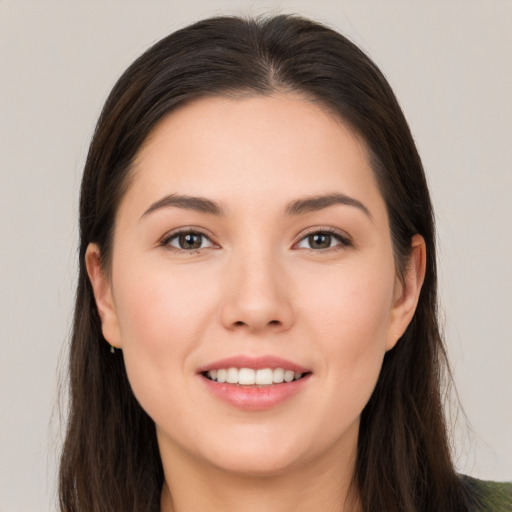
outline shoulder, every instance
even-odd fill
[[[512,482],[503,482],[485,481],[463,475],[461,478],[463,485],[473,505],[472,512],[512,512]]]

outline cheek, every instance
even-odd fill
[[[191,356],[200,343],[215,311],[214,306],[216,302],[210,291],[201,287],[201,277],[179,271],[171,273],[165,265],[143,263],[139,264],[126,260],[118,266],[115,278],[114,296],[120,329],[123,353],[128,377],[134,393],[141,404],[153,418],[158,410],[166,410],[166,404],[158,402],[165,397],[161,390],[166,390],[171,393],[177,392],[176,387],[184,385],[176,377],[191,371],[190,364]]]
[[[306,287],[298,291],[297,295],[308,298],[303,303],[302,314],[310,320],[317,332],[323,333],[322,339],[330,340],[327,345],[334,349],[340,345],[333,340],[343,340],[357,351],[374,344],[378,344],[385,339],[391,313],[395,277],[392,269],[377,260],[374,265],[348,266],[342,270],[321,276],[317,273]]]
[[[175,351],[188,346],[196,337],[197,331],[201,329],[214,301],[209,292],[202,284],[201,276],[177,271],[171,272],[163,265],[142,264],[142,271],[137,272],[137,267],[127,262],[125,273],[121,267],[117,281],[120,285],[115,294],[118,315],[123,343],[127,349],[133,349],[132,345],[140,346],[147,350],[161,351],[170,350]]]
[[[304,314],[309,318],[311,335],[315,337],[322,357],[323,370],[325,374],[329,399],[340,416],[350,418],[358,415],[367,402],[377,381],[385,351],[393,296],[394,274],[387,268],[382,272],[382,264],[369,273],[367,266],[363,272],[353,268],[339,276],[324,281],[323,293],[310,294],[310,300],[304,306]]]

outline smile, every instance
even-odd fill
[[[269,386],[275,384],[289,383],[293,381],[302,378],[305,373],[301,372],[296,372],[292,370],[286,370],[282,368],[263,368],[259,369],[230,367],[217,369],[206,372],[206,377],[213,381],[221,383],[235,384],[243,386]]]
[[[264,411],[278,406],[287,402],[311,386],[313,371],[292,361],[271,355],[257,357],[245,355],[239,355],[214,362],[200,368],[197,371],[206,390],[213,396],[232,407],[246,411]]]

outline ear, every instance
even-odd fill
[[[92,286],[99,315],[101,321],[103,337],[114,347],[119,348],[122,346],[118,319],[113,297],[111,282],[109,277],[105,273],[101,266],[100,251],[99,247],[92,243],[88,245],[85,256],[85,262],[88,276]]]
[[[402,336],[413,317],[416,309],[425,275],[426,267],[426,247],[424,239],[421,235],[414,235],[411,240],[411,253],[405,271],[403,278],[396,276],[393,307],[392,308],[386,346],[387,351],[392,349],[400,337]]]

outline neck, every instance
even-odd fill
[[[338,451],[334,450],[333,460],[320,459],[311,461],[298,469],[285,471],[275,474],[263,476],[243,475],[227,471],[208,465],[198,460],[169,464],[163,459],[165,478],[161,502],[161,512],[193,512],[199,510],[207,510],[211,512],[234,510],[238,512],[254,512],[264,510],[268,512],[309,512],[321,510],[325,512],[361,512],[362,508],[358,494],[351,485],[354,473],[356,456],[355,452],[340,463]]]

